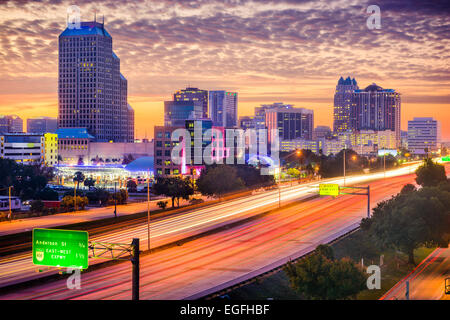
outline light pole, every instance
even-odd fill
[[[149,173],[149,169],[147,172],[147,215],[148,233],[148,249],[149,251],[151,247],[150,244],[150,200],[149,183],[150,176]]]
[[[346,161],[345,156],[346,152],[346,148],[344,148],[343,151],[344,151],[343,154],[343,173],[344,183],[344,187],[346,184],[346,167],[345,163]]]
[[[12,209],[11,205],[12,207],[11,196],[11,190],[12,186],[10,186],[8,187],[9,201],[9,219],[11,223],[12,221]]]
[[[386,154],[384,151],[383,156],[383,160],[384,174],[384,178],[386,178],[386,174],[385,159]]]
[[[114,203],[115,207],[114,212],[115,218],[117,218],[117,199],[116,186],[117,182],[115,181],[114,181]]]

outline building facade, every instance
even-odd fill
[[[441,129],[440,122],[430,117],[416,117],[412,120],[408,121],[408,136],[407,140],[408,144],[408,148],[412,154],[421,155],[426,154],[430,152],[436,152],[440,148],[441,138]]]
[[[355,79],[351,79],[348,76],[345,80],[341,76],[336,87],[334,98],[334,103],[333,116],[334,120],[333,125],[333,131],[336,133],[346,131],[352,129],[350,120],[351,116],[352,97],[355,90],[359,89],[359,88]]]
[[[112,38],[102,23],[94,22],[81,22],[81,28],[77,29],[66,28],[59,36],[59,70],[58,93],[59,97],[58,128],[71,128],[84,127],[97,141],[134,142],[134,135],[129,132],[130,124],[133,120],[129,118],[129,106],[127,102],[127,81],[120,72],[120,60],[114,53],[112,47]]]
[[[57,129],[57,118],[47,117],[37,117],[35,118],[28,118],[27,121],[27,133],[37,133],[41,134],[48,133],[55,133]]]
[[[0,133],[22,133],[23,131],[23,121],[19,116],[15,115],[0,115]]]
[[[375,84],[373,84],[362,90],[355,90],[352,97],[351,120],[351,129],[356,130],[370,130],[379,131],[390,130],[395,132],[396,138],[396,145],[400,147],[401,136],[400,125],[401,103],[401,98],[399,93],[392,89],[385,89]]]
[[[58,140],[56,134],[48,133],[44,135],[40,134],[16,133],[11,133],[9,134],[2,134],[0,137],[0,157],[3,158],[10,159],[23,164],[43,164],[49,166],[56,165],[58,157],[57,146]]]
[[[314,125],[314,113],[312,109],[294,108],[291,106],[277,106],[273,108],[269,108],[265,110],[265,125],[268,130],[269,143],[272,143],[273,138],[271,133],[273,129],[278,129],[280,141],[283,140],[292,140],[299,139],[312,140]]]
[[[202,102],[198,101],[164,101],[164,120],[165,126],[172,127],[185,127],[185,121],[189,119],[193,120],[202,118],[203,106]]]
[[[230,128],[237,127],[237,123],[238,95],[236,92],[229,92],[222,90],[218,91],[209,91],[209,113],[212,120],[214,126]]]
[[[209,91],[196,88],[188,87],[189,88],[179,90],[173,94],[173,101],[186,101],[199,102],[201,105],[202,113],[200,117],[203,118],[208,118],[208,92]]]

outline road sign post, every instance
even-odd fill
[[[338,184],[319,184],[319,195],[324,196],[329,195],[334,196],[338,196],[340,191],[339,186]]]
[[[88,269],[88,232],[84,231],[49,229],[43,229],[35,228],[32,232],[32,256],[33,264],[42,266],[75,268],[84,269]]]

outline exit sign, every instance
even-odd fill
[[[450,162],[450,156],[445,156],[447,157],[442,157],[441,161],[442,160],[444,162]]]
[[[84,231],[49,229],[44,229],[34,228],[32,234],[32,246],[33,264],[42,266],[63,267],[86,269],[88,268],[88,232]]]
[[[319,195],[325,195],[338,196],[339,194],[339,185],[337,184],[320,184],[319,187]]]

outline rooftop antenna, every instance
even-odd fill
[[[103,17],[102,23],[104,26],[104,14]]]
[[[96,8],[94,11],[94,22],[96,22]]]

